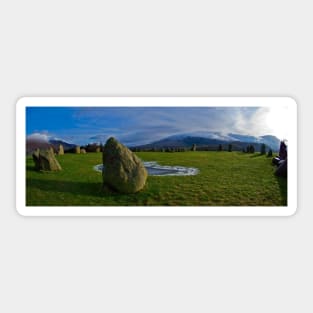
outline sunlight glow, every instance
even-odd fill
[[[288,109],[289,108],[280,106],[278,107],[272,107],[268,108],[268,111],[266,115],[265,121],[266,125],[271,133],[277,137],[282,140],[284,139],[288,139]]]

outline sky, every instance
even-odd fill
[[[273,135],[280,139],[288,139],[287,108],[276,107],[26,107],[26,134],[28,138],[35,138],[43,140],[58,139],[81,145],[94,142],[105,142],[109,137],[113,136],[126,145],[136,145],[150,143],[174,135],[185,134],[204,135],[210,132],[216,132],[223,136],[231,133],[254,136]]]

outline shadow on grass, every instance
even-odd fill
[[[26,170],[29,171],[34,171],[38,172],[35,168],[35,166],[33,165],[26,165]]]
[[[49,191],[53,192],[70,193],[77,196],[84,195],[96,197],[100,197],[102,198],[106,196],[116,197],[121,195],[113,190],[107,187],[103,187],[102,183],[92,182],[77,182],[69,181],[49,180],[31,179],[27,179],[26,184],[27,188],[35,188],[44,191],[49,192]]]
[[[261,156],[265,157],[265,155],[264,154],[256,153],[254,155],[253,153],[250,157],[250,158],[263,157]]]

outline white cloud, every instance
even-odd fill
[[[49,136],[45,133],[34,133],[27,136],[28,141],[29,140],[35,140],[37,141],[48,142],[50,138],[50,136]]]
[[[236,121],[234,129],[237,133],[242,134],[256,136],[268,135],[272,135],[276,136],[281,139],[288,138],[288,112],[287,108],[281,107],[259,107],[253,114],[249,115],[244,114],[243,111],[239,111],[236,117]]]
[[[205,108],[189,107],[188,109],[184,108],[111,108],[103,111],[99,110],[94,111],[85,109],[80,118],[85,115],[86,123],[86,131],[90,125],[90,136],[95,135],[95,129],[98,127],[96,134],[103,138],[110,136],[114,136],[126,144],[143,144],[158,140],[170,136],[184,133],[195,134],[203,134],[210,133],[217,138],[224,136],[227,138],[229,133],[234,133],[244,135],[258,136],[271,134],[275,135],[275,129],[271,127],[266,122],[271,111],[266,107],[231,107]],[[114,132],[108,130],[102,125],[109,124],[112,119],[123,121]],[[92,119],[93,125],[89,124]],[[102,130],[99,132],[100,125]]]
[[[278,131],[279,129],[281,134],[286,125],[283,125],[284,118],[280,114],[280,109],[274,112],[272,108],[264,107],[218,107],[202,108],[189,106],[188,108],[158,108],[154,107],[138,108],[79,108],[73,116],[73,122],[70,128],[63,128],[58,131],[52,136],[46,132],[37,132],[32,134],[27,138],[33,138],[39,140],[46,141],[57,136],[65,141],[80,144],[86,144],[92,142],[105,142],[108,137],[113,136],[124,143],[128,145],[144,144],[159,140],[169,136],[184,134],[210,134],[218,138],[224,137],[229,138],[229,133],[254,136],[271,135],[279,136]]]

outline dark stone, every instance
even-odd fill
[[[35,168],[36,170],[40,170],[40,163],[39,159],[40,151],[39,149],[36,149],[33,153],[32,155],[34,163],[35,163]]]
[[[280,161],[280,158],[278,157],[274,157],[272,160],[272,164],[278,166]]]
[[[275,175],[278,176],[283,177],[287,177],[287,160],[287,159],[280,162],[278,167],[275,172]]]
[[[287,157],[287,148],[286,144],[282,141],[281,140],[279,153],[279,157],[281,160],[285,160]]]

